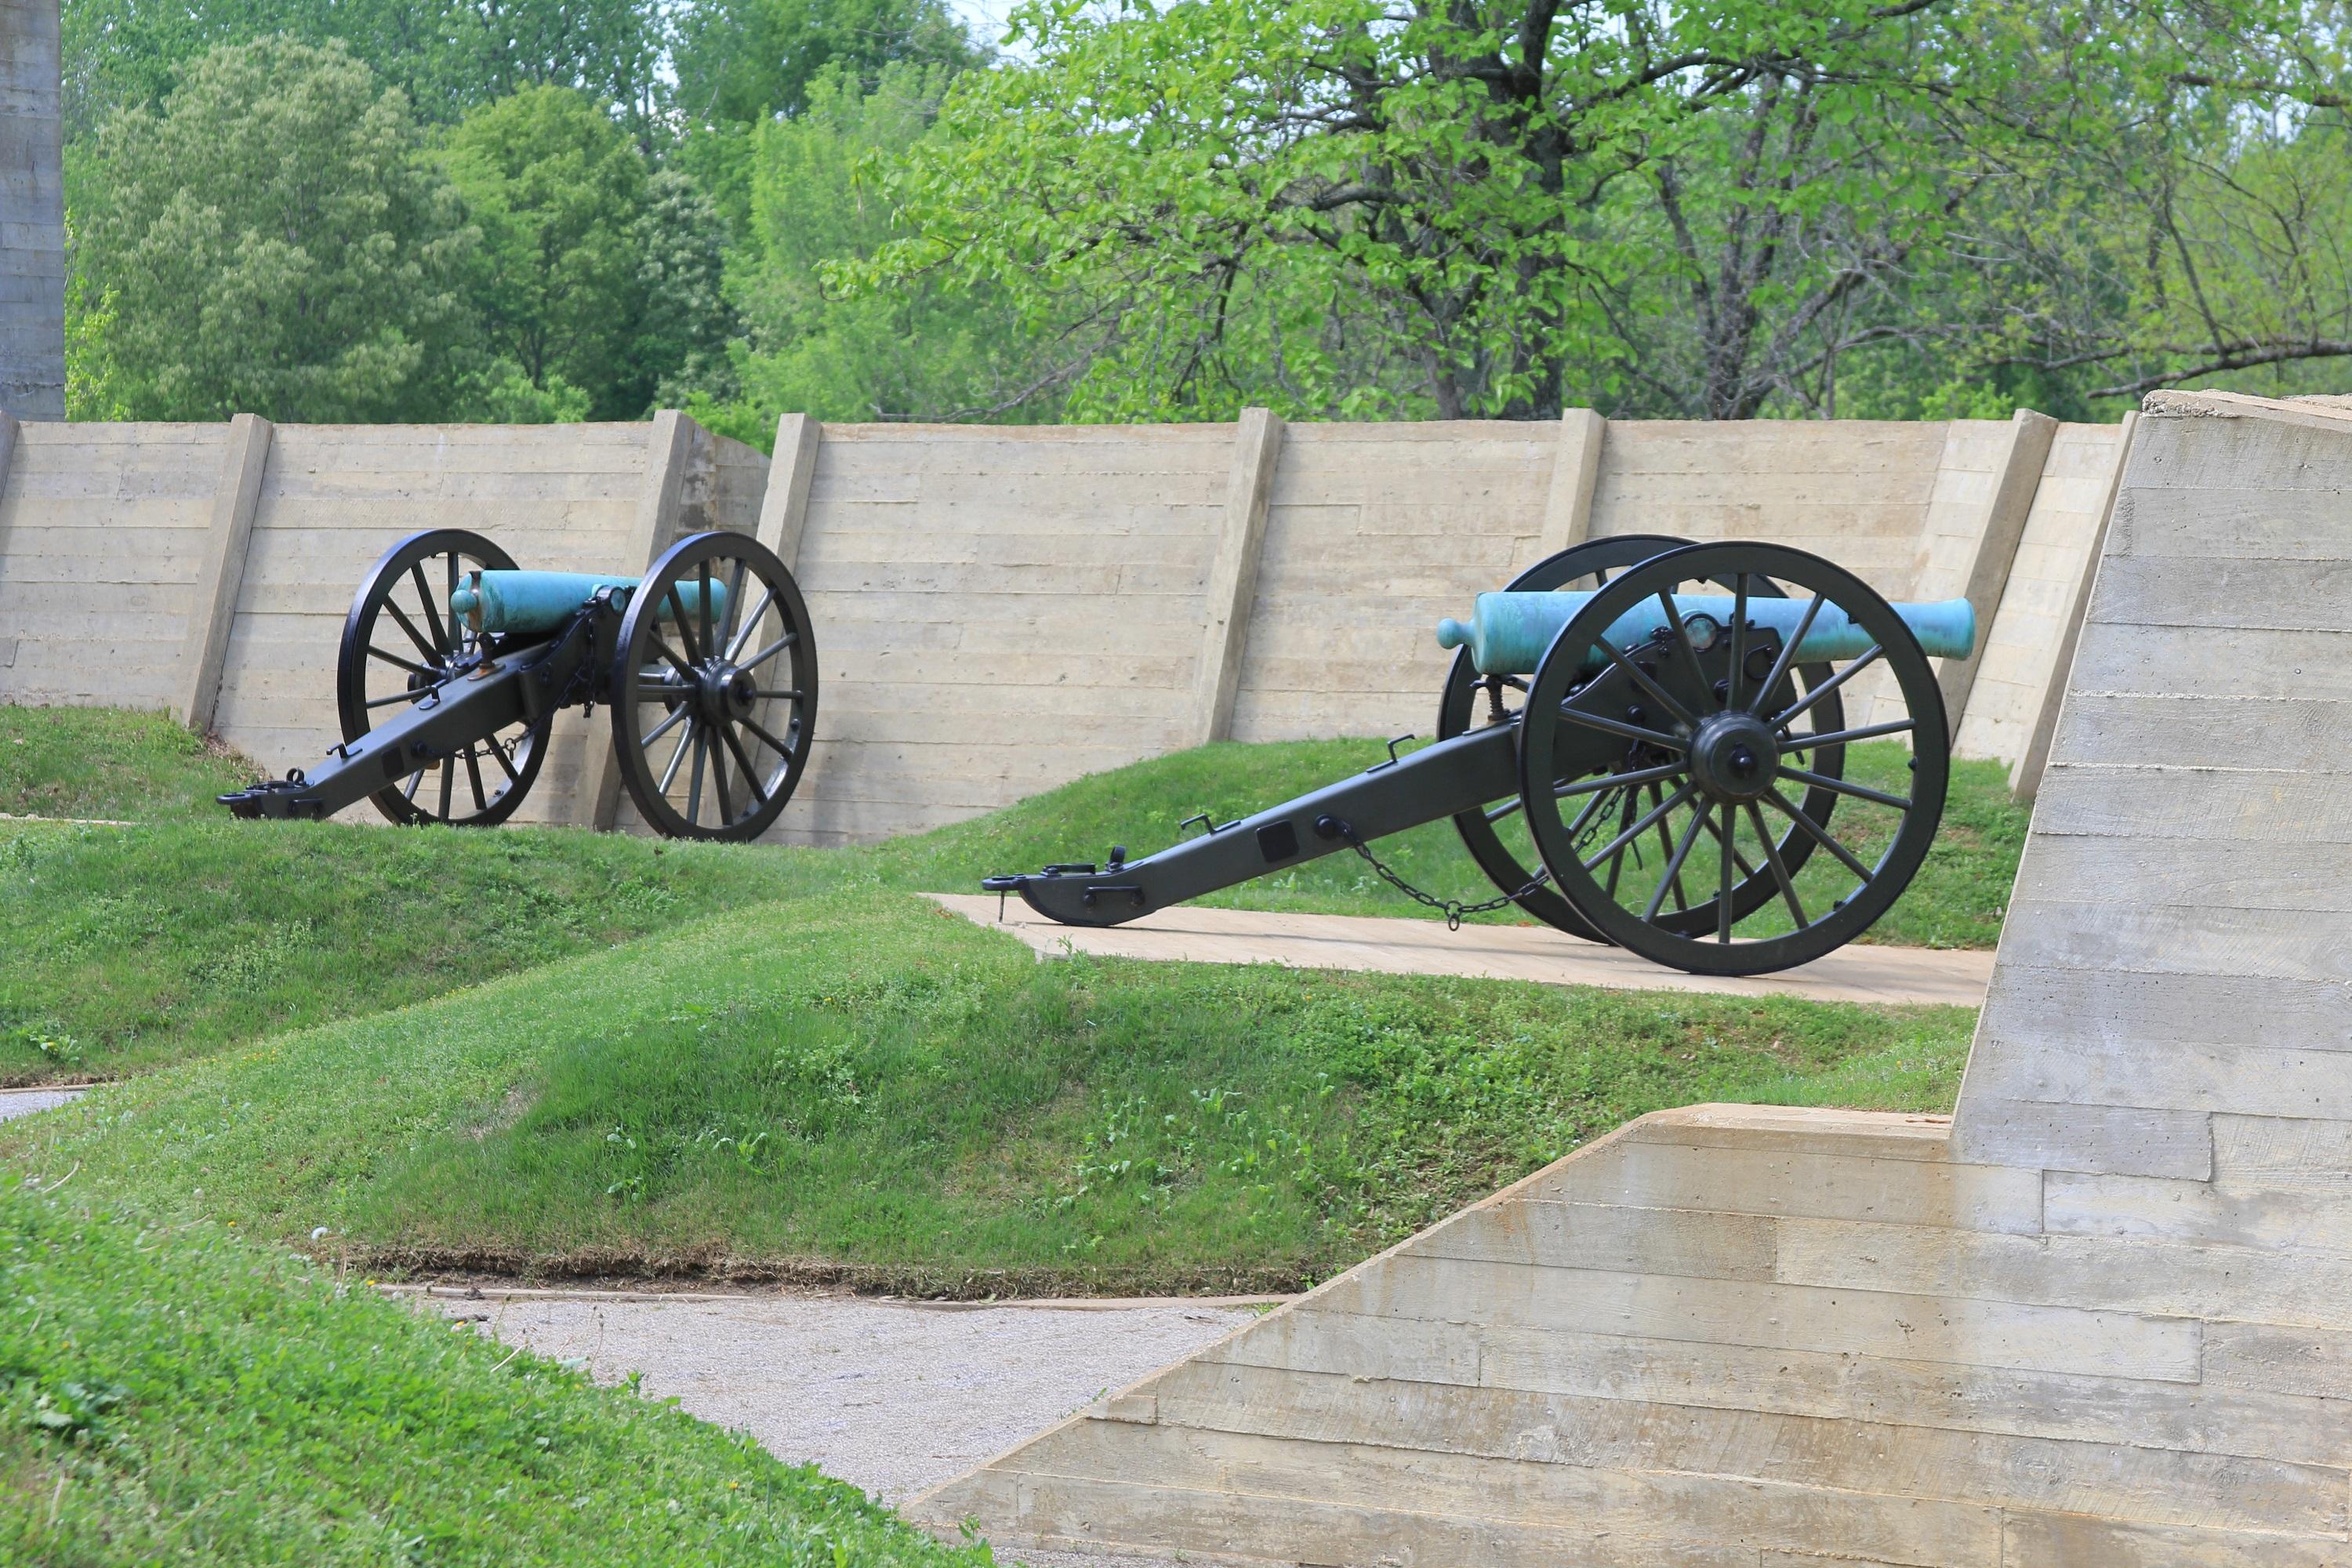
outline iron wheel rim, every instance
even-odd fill
[[[1584,918],[1567,899],[1549,887],[1528,887],[1538,875],[1504,842],[1495,824],[1520,810],[1525,794],[1455,815],[1452,820],[1468,852],[1495,886],[1525,912],[1572,936],[1606,944],[1614,940]],[[1667,536],[1621,535],[1588,541],[1546,558],[1506,584],[1504,592],[1559,591],[1580,577],[1594,576],[1604,586],[1609,574],[1620,574],[1656,556],[1690,546],[1692,542]],[[1455,651],[1441,698],[1435,738],[1447,740],[1475,728],[1478,697],[1486,695],[1491,709],[1502,710],[1499,679],[1478,673],[1466,646]],[[1742,920],[1779,894],[1766,877],[1743,878],[1734,890],[1735,920]],[[1780,846],[1790,874],[1800,872],[1814,844],[1791,824]],[[1713,927],[1712,900],[1666,918],[1672,929]],[[1818,789],[1809,792],[1805,806],[1819,809],[1824,820],[1833,808],[1833,795]],[[1826,679],[1826,666],[1804,665],[1797,672]],[[1490,711],[1488,722],[1497,721],[1502,713]],[[1842,705],[1831,710],[1842,717]]]
[[[818,666],[806,604],[793,575],[774,553],[741,533],[706,532],[680,541],[657,560],[632,594],[617,640],[611,683],[614,741],[625,784],[648,826],[671,837],[739,841],[755,838],[775,822],[804,773],[817,710]],[[692,610],[678,589],[689,582],[701,585]],[[712,585],[724,585],[723,604],[712,614]],[[658,764],[654,752],[676,736]]]
[[[1687,546],[1628,570],[1594,595],[1558,635],[1531,682],[1522,721],[1520,765],[1529,829],[1561,894],[1612,941],[1654,962],[1695,973],[1767,973],[1817,959],[1860,935],[1889,910],[1923,862],[1939,825],[1948,782],[1948,740],[1939,688],[1927,657],[1891,605],[1853,574],[1803,552],[1768,543],[1723,542]],[[1603,632],[1622,615],[1691,582],[1727,577],[1764,578],[1844,612],[1876,645],[1871,652],[1839,661],[1825,683],[1811,684],[1794,710],[1759,715],[1777,737],[1769,789],[1729,813],[1730,863],[1738,866],[1738,834],[1754,820],[1780,817],[1801,833],[1801,814],[1822,833],[1818,842],[1859,885],[1786,933],[1738,939],[1719,921],[1714,931],[1692,936],[1664,928],[1656,917],[1665,889],[1704,829],[1720,844],[1725,808],[1734,805],[1701,784],[1699,760],[1685,747],[1682,773],[1661,780],[1661,791],[1690,789],[1700,804],[1675,838],[1679,849],[1640,914],[1621,902],[1616,892],[1625,850],[1588,858],[1563,814],[1549,760],[1563,726],[1580,722],[1562,708]],[[1806,807],[1824,786],[1812,783],[1802,804],[1790,800],[1789,757],[1838,752],[1838,769],[1800,769],[1835,784],[1851,834],[1855,803],[1891,808],[1897,798],[1843,780],[1843,752],[1854,742],[1899,735],[1911,740],[1910,787],[1876,862],[1865,866],[1838,835],[1835,816],[1814,820]],[[1793,728],[1873,663],[1884,663],[1903,702],[1903,718],[1851,728]],[[1774,879],[1796,914],[1805,913],[1791,871]],[[1752,693],[1740,690],[1711,710],[1691,714],[1704,726]],[[1613,871],[1606,884],[1593,868],[1605,859]],[[1751,708],[1768,707],[1760,680]]]
[[[354,742],[373,730],[374,715],[427,700],[476,664],[487,639],[467,630],[448,610],[447,596],[466,570],[517,570],[513,558],[493,542],[469,531],[438,528],[411,534],[388,549],[362,580],[345,619],[338,659],[337,706],[344,742]],[[520,721],[371,795],[370,801],[387,820],[404,826],[490,826],[508,820],[529,793],[545,756],[541,732]]]

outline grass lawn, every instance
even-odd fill
[[[282,1249],[252,1246],[212,1223],[164,1225],[89,1205],[86,1186],[43,1197],[13,1179],[0,1190],[0,1562],[73,1568],[161,1563],[331,1565],[790,1564],[799,1568],[936,1568],[988,1562],[984,1550],[943,1549],[843,1484],[775,1460],[750,1441],[541,1359],[332,1280]]]
[[[1954,1099],[1972,1013],[1554,989],[1529,984],[1076,960],[1038,964],[1022,946],[901,892],[846,890],[755,907],[501,979],[459,994],[299,1032],[100,1090],[74,1111],[0,1131],[0,1162],[18,1171],[100,1173],[107,1194],[165,1221],[212,1220],[290,1244],[327,1226],[328,1246],[365,1266],[600,1274],[700,1270],[952,1294],[1288,1288],[1322,1277],[1645,1110],[1715,1099],[1943,1111]]]
[[[851,888],[970,889],[982,874],[1104,854],[1114,841],[1144,854],[1172,837],[1175,822],[1200,810],[1237,816],[1341,774],[1381,752],[1362,741],[1210,746],[1087,778],[983,817],[872,847],[827,851],[668,843],[558,829],[392,832],[365,823],[234,823],[209,798],[257,771],[153,715],[0,707],[0,812],[134,818],[131,828],[0,823],[0,1084],[113,1077],[222,1049],[273,1032],[386,1009],[756,903]],[[1871,937],[1934,945],[1988,946],[1995,940],[2023,835],[2024,812],[2008,803],[1997,763],[1960,764],[1939,843],[1911,890]],[[1241,907],[1409,916],[1431,913],[1382,886],[1355,856],[1342,853],[1207,900]],[[1442,895],[1475,900],[1491,893],[1446,824],[1382,841],[1380,851],[1411,879]],[[1853,766],[1892,774],[1901,756],[1864,747]]]

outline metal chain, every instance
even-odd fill
[[[1366,845],[1349,822],[1339,818],[1336,823],[1339,836],[1391,886],[1423,906],[1441,911],[1445,917],[1449,931],[1457,931],[1466,916],[1498,910],[1514,903],[1543,887],[1550,879],[1549,871],[1539,872],[1515,891],[1475,904],[1465,904],[1457,900],[1440,899],[1411,884],[1381,859]]]

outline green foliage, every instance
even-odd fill
[[[512,366],[533,389],[556,399],[570,393],[584,402],[589,417],[626,418],[642,413],[648,390],[631,354],[646,283],[638,255],[649,198],[645,159],[614,120],[579,92],[558,87],[537,87],[495,100],[469,113],[447,138],[443,162],[482,238],[474,293],[483,333],[501,372]]]
[[[872,88],[888,66],[904,63],[957,71],[979,64],[982,57],[945,0],[707,0],[680,9],[672,55],[677,79],[675,103],[690,122],[703,125],[748,124],[798,115],[807,105],[817,78],[830,69],[843,73],[862,89]]]
[[[52,1197],[12,1178],[0,1187],[0,1560],[83,1568],[166,1563],[330,1565],[426,1563],[496,1568],[592,1563],[644,1568],[762,1563],[805,1568],[911,1568],[988,1563],[986,1551],[934,1544],[851,1488],[772,1458],[753,1442],[552,1363],[356,1288],[278,1248],[251,1246],[214,1224],[171,1225],[84,1199],[88,1182]]]
[[[116,109],[162,101],[183,69],[220,44],[244,44],[278,33],[314,44],[339,43],[386,82],[401,87],[426,118],[446,122],[472,107],[529,86],[572,85],[646,120],[655,107],[665,40],[660,8],[649,0],[64,0],[62,17],[68,135],[83,135]]]
[[[835,267],[869,256],[890,240],[897,215],[874,170],[922,142],[950,79],[945,67],[887,66],[870,94],[845,68],[829,68],[812,84],[804,113],[760,125],[746,145],[748,217],[743,243],[728,259],[727,289],[748,331],[733,360],[740,403],[730,408],[709,397],[692,407],[715,426],[766,445],[780,411],[802,411],[824,418],[1025,419],[1053,416],[1057,379],[1039,345],[1027,339],[1000,289],[944,278],[908,276],[884,289],[845,299],[829,283]]]
[[[248,1049],[100,1090],[78,1109],[0,1131],[0,1157],[13,1169],[55,1173],[79,1160],[95,1189],[156,1215],[235,1221],[245,1233],[299,1243],[322,1224],[362,1266],[447,1259],[599,1272],[727,1267],[950,1294],[1288,1288],[1319,1278],[1641,1112],[1691,1101],[1751,1099],[1940,1111],[1950,1105],[1973,1016],[1964,1009],[1887,1009],[1246,967],[1035,960],[1024,946],[904,894],[852,891],[743,910],[413,1007],[268,1039]]]
[[[73,196],[78,402],[135,418],[218,420],[243,410],[278,419],[347,421],[430,417],[446,404],[437,352],[464,321],[458,285],[476,240],[447,186],[419,156],[419,136],[402,92],[381,89],[339,43],[320,47],[277,37],[216,49],[195,64],[160,110],[139,105],[114,115],[74,158]]]

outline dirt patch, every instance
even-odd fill
[[[398,1247],[353,1251],[348,1266],[379,1279],[479,1286],[487,1289],[504,1284],[690,1290],[712,1285],[779,1288],[793,1291],[964,1301],[1088,1297],[1286,1296],[1318,1282],[1292,1269],[1050,1269],[960,1270],[844,1263],[819,1259],[741,1258],[719,1251],[650,1254],[602,1248],[548,1254],[505,1248]]]

